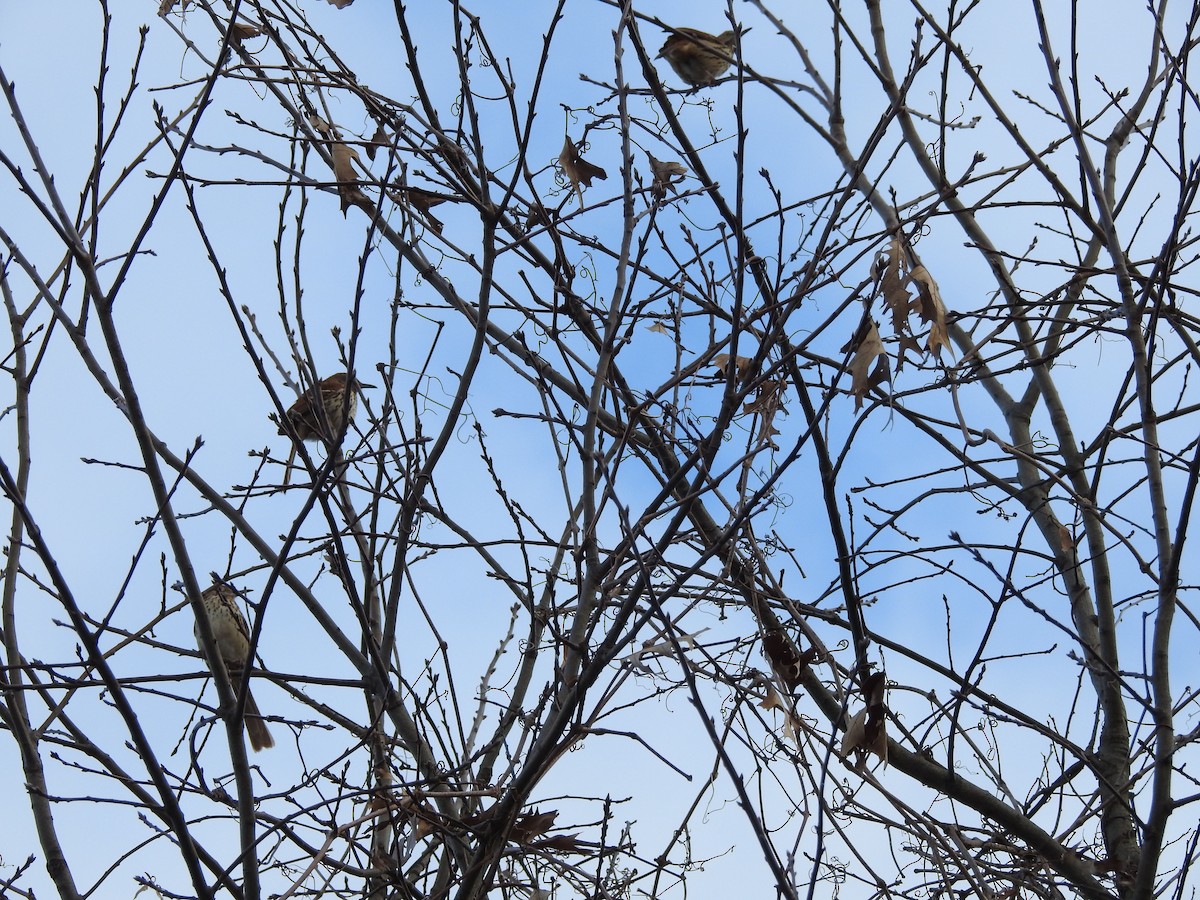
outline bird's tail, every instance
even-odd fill
[[[262,716],[251,692],[247,688],[244,718],[246,731],[252,748],[255,752],[274,746],[274,741]]]
[[[286,487],[289,485],[293,466],[296,454],[296,448],[293,442],[290,450],[287,462],[285,466],[285,472],[283,480],[283,486]]]

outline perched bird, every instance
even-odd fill
[[[291,434],[300,441],[336,440],[356,413],[359,391],[371,385],[363,385],[343,371],[327,377],[299,398],[286,412],[286,420],[279,428],[279,434]],[[287,463],[284,484],[288,483],[296,451],[293,444]]]
[[[676,73],[687,83],[697,87],[711,84],[729,69],[735,49],[737,36],[733,30],[727,30],[715,36],[693,28],[677,28],[669,36],[656,56],[666,59]]]
[[[246,619],[237,604],[238,592],[227,584],[218,581],[203,592],[201,598],[213,637],[230,679],[235,696],[240,692],[244,671],[250,656],[249,627]],[[274,741],[247,685],[244,719],[245,728],[252,748],[255,752],[274,746]],[[198,622],[195,628],[196,643],[203,649]]]

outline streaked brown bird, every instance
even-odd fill
[[[236,696],[240,691],[245,668],[250,661],[250,632],[247,621],[237,604],[238,592],[228,584],[217,582],[203,592],[201,598],[215,643],[230,678],[232,690]],[[244,723],[251,747],[256,752],[275,745],[250,689],[247,685],[244,715]],[[198,623],[195,628],[196,643],[203,649]]]
[[[348,373],[342,372],[327,377],[299,398],[286,412],[286,422],[279,427],[279,434],[293,434],[296,439],[303,441],[319,441],[333,442],[341,435],[347,424],[347,420],[352,420],[357,410],[358,392],[371,385],[365,385],[350,377]],[[290,450],[283,484],[288,485],[296,451],[294,444]]]
[[[691,28],[677,28],[667,39],[656,57],[665,58],[672,68],[685,82],[696,87],[710,85],[730,68],[737,41],[737,34],[731,29],[715,35]]]

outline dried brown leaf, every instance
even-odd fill
[[[786,738],[792,742],[795,746],[799,747],[798,732],[798,727],[800,723],[800,719],[796,715],[789,714],[785,717],[784,724],[784,734]]]
[[[798,653],[794,645],[783,632],[777,629],[770,629],[763,634],[763,651],[775,674],[788,689],[795,689],[801,682],[809,664],[812,660],[809,655],[812,651],[802,654]]]
[[[518,843],[526,844],[551,829],[559,813],[555,810],[543,813],[536,810],[517,817],[512,826],[510,833],[513,840]]]
[[[673,161],[660,161],[647,152],[653,179],[651,190],[652,195],[655,199],[660,201],[664,199],[669,189],[673,194],[676,190],[675,185],[677,180],[686,176],[687,170],[681,163]]]
[[[869,715],[882,716],[886,711],[884,703],[886,684],[886,675],[882,672],[875,672],[865,678],[863,684],[863,693]]]
[[[357,173],[354,166],[355,161],[362,162],[356,150],[343,142],[335,142],[331,148],[334,173],[341,202],[341,209],[344,215],[350,205],[357,205],[369,211],[373,208],[368,198],[359,190]]]
[[[652,640],[647,640],[643,642],[641,647],[629,655],[626,660],[633,669],[653,675],[653,670],[642,661],[644,657],[673,656],[677,652],[677,648],[684,648],[695,649],[697,637],[707,631],[708,626],[695,632],[678,634],[674,639]]]
[[[840,753],[843,758],[848,758],[850,754],[862,749],[865,736],[866,710],[865,707],[849,718],[840,747]]]
[[[1065,553],[1072,553],[1075,549],[1076,543],[1071,531],[1064,525],[1060,523],[1057,527],[1060,549]]]
[[[339,183],[357,183],[357,174],[353,164],[355,160],[360,162],[360,157],[355,149],[344,143],[338,142],[333,144],[331,152],[335,177]]]
[[[424,818],[418,818],[413,827],[413,837],[419,839],[432,833],[436,830],[433,822]]]
[[[373,161],[379,148],[389,147],[388,134],[381,123],[378,123],[376,130],[368,142],[365,149],[369,159]]]
[[[886,730],[886,716],[887,710],[885,705],[886,677],[884,672],[874,672],[863,678],[863,693],[866,705],[855,718],[860,721],[850,723],[856,727],[854,750],[859,751],[858,765],[861,764],[867,753],[875,753],[886,765],[888,758]],[[848,726],[846,738],[850,738],[850,730]],[[845,738],[842,744],[845,748],[846,742]]]
[[[761,445],[766,446],[775,451],[779,451],[780,448],[773,438],[781,433],[778,429],[773,426],[769,417],[765,417],[762,421],[758,434],[758,440]]]
[[[941,347],[950,345],[945,321],[946,315],[945,307],[936,283],[924,265],[917,265],[910,273],[910,278],[918,290],[918,298],[915,304],[922,320],[930,324],[930,332],[927,344],[927,349],[936,356],[940,356]]]
[[[854,351],[849,367],[852,377],[851,392],[856,398],[855,411],[861,408],[863,399],[869,391],[890,378],[890,368],[875,321],[868,320],[865,327],[861,327],[849,343],[842,348],[842,352]],[[871,364],[877,360],[874,369]]]
[[[647,326],[647,330],[651,332],[662,334],[670,336],[670,333],[666,327],[662,322],[655,322],[654,324]]]
[[[877,755],[886,766],[888,762],[888,747],[885,723],[886,719],[882,718],[875,720],[868,714],[864,739],[864,750]]]
[[[734,362],[736,369],[736,380],[743,380],[751,375],[750,366],[753,361],[751,358],[737,356]],[[717,354],[713,360],[713,364],[721,375],[728,375],[727,369],[731,359],[730,354]]]
[[[409,791],[404,791],[396,800],[394,804],[397,809],[407,815],[412,815],[421,812],[421,806],[419,800]]]
[[[530,207],[526,218],[525,227],[526,232],[533,230],[535,227],[550,226],[553,224],[549,212],[541,205],[535,204]]]
[[[320,134],[327,137],[333,136],[333,129],[332,125],[319,116],[314,113],[310,113],[308,117],[308,121],[311,127]]]
[[[901,370],[908,351],[912,351],[918,358],[924,354],[917,340],[908,333],[897,335],[897,373]]]
[[[742,414],[755,413],[770,417],[782,408],[782,398],[786,382],[782,380],[768,380],[760,384],[757,390],[755,399],[744,404]]]
[[[554,850],[565,853],[581,853],[586,852],[586,848],[579,842],[579,835],[577,833],[568,835],[557,835],[534,842],[531,846],[540,849]]]
[[[758,706],[764,710],[777,709],[789,714],[789,709],[783,701],[780,694],[770,682],[765,682],[765,697],[759,702]]]
[[[865,708],[858,711],[848,722],[840,748],[841,757],[848,759],[852,753],[856,758],[853,765],[861,766],[869,753],[874,753],[886,764],[888,760],[888,754],[886,733],[882,718],[876,723],[871,722],[868,710]]]
[[[582,188],[591,186],[593,178],[607,179],[607,174],[604,169],[589,162],[582,157],[578,148],[567,135],[564,141],[564,146],[559,158],[559,163],[565,176],[576,192],[581,208],[583,207]]]
[[[760,708],[768,711],[777,710],[783,714],[783,729],[785,737],[797,744],[797,730],[801,723],[789,702],[784,699],[771,680],[761,672],[753,671],[753,687],[762,691],[763,695],[758,704]]]
[[[907,325],[908,316],[913,306],[913,301],[907,290],[904,269],[905,254],[899,237],[894,237],[889,244],[888,248],[880,254],[876,261],[876,270],[880,288],[884,300],[892,315],[893,332],[898,335],[903,333]]]
[[[345,8],[352,4],[355,0],[327,0],[327,2],[339,9]]]

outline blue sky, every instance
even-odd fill
[[[119,297],[116,322],[151,428],[179,453],[203,438],[196,467],[223,489],[251,482],[263,447],[282,460],[288,447],[268,417],[272,410],[214,274],[225,271],[236,308],[245,305],[289,369],[279,309],[296,321],[292,272],[275,272],[282,187],[236,183],[197,187],[196,200],[218,258],[210,263],[177,186],[173,188]],[[69,580],[99,617],[121,596],[116,623],[136,630],[182,597],[170,588],[179,574],[159,528],[135,568],[154,500],[136,470],[82,463],[82,458],[136,465],[137,450],[123,415],[93,382],[61,332],[49,349],[33,395],[35,475],[29,501]],[[283,265],[299,259],[304,319],[319,374],[341,369],[334,327],[348,340],[355,308],[363,329],[355,347],[361,379],[377,383],[394,341],[400,365],[388,375],[410,430],[418,416],[440,427],[473,335],[386,246],[364,256],[365,220],[356,208],[343,217],[334,193],[311,190],[298,239],[298,194],[283,208]],[[495,408],[540,413],[539,393],[487,352],[436,483],[445,508],[484,538],[508,538],[512,525],[493,491],[473,428],[479,423],[509,493],[556,539],[570,511],[543,426],[491,414]],[[0,59],[60,191],[73,205],[92,158],[98,10],[57,4],[6,4],[0,11]],[[595,790],[633,799],[615,817],[639,822],[642,855],[658,854],[705,779],[714,754],[682,693],[605,726],[636,730],[695,779],[688,783],[627,738],[588,739],[539,789],[546,805]],[[478,557],[449,549],[414,563],[401,608],[401,670],[421,690],[446,698],[437,640],[451,634],[452,672],[462,713],[468,716],[514,599]],[[163,22],[148,3],[114,9],[108,97],[121,94],[140,23],[149,27],[145,65],[104,183],[154,134],[153,102],[171,114],[194,97],[218,38],[199,10]],[[535,124],[534,180],[549,198],[564,130],[577,139],[591,116],[612,112],[604,90],[578,77],[611,78],[615,10],[600,2],[569,4]],[[871,626],[937,659],[969,657],[983,627],[989,597],[964,589],[951,571],[905,589],[900,578],[927,574],[928,564],[900,558],[887,571],[862,577]],[[789,200],[818,196],[837,176],[837,162],[768,92],[749,88],[743,101],[749,130],[744,167],[749,209],[766,209],[770,198],[760,167]],[[1027,9],[992,3],[973,16],[965,43],[1037,147],[1055,132],[1047,116],[1020,95],[1049,103]],[[1062,635],[1014,602],[1006,608],[990,653],[1037,654],[988,664],[1007,697],[1062,721],[1078,674]],[[403,101],[412,93],[389,10],[361,1],[345,11],[309,1],[309,19],[368,87]],[[864,424],[847,396],[835,398],[825,432],[835,446],[860,427],[841,485],[844,490],[919,470],[937,449],[879,408]],[[838,575],[807,453],[782,487],[776,526],[797,553],[778,562],[800,603],[825,594]],[[705,864],[701,890],[770,889],[744,825],[726,781],[702,794],[695,856],[738,851]],[[289,147],[226,114],[286,136],[292,126],[262,87],[230,78],[219,83],[196,138],[206,148],[259,147],[284,160]],[[287,590],[272,595],[261,652],[271,670],[349,679],[355,675]],[[1081,399],[1079,432],[1089,438],[1109,418],[1106,400],[1129,366],[1124,344],[1111,338],[1082,346],[1055,374]],[[951,309],[977,309],[994,286],[956,227],[935,223],[917,246]],[[1145,16],[1083,18],[1080,69],[1100,68],[1112,85],[1133,84],[1144,70]],[[256,569],[259,556],[186,487],[176,500],[199,576]],[[477,7],[492,47],[512,65],[521,98],[531,80],[550,5],[489,3]],[[956,494],[906,523],[926,545],[943,543],[951,529],[1003,556],[1020,525]],[[1056,283],[1070,251],[1044,208],[1008,208],[987,214],[1008,249],[1020,254],[1036,234],[1046,267],[1024,266],[1020,281],[1033,294]],[[120,254],[139,227],[171,158],[159,147],[125,183],[102,219],[99,258]],[[736,86],[719,85],[679,108],[697,141],[716,128],[721,138],[702,152],[720,182],[732,194]],[[452,120],[459,86],[447,11],[435,4],[417,23],[424,80],[446,120]],[[795,56],[749,3],[738,3],[747,60],[778,78],[804,80]],[[58,242],[5,176],[0,182],[1,216],[42,268],[57,260]],[[677,362],[669,337],[639,328],[619,362],[644,391],[670,377]],[[132,842],[121,810],[108,830],[66,813],[59,823],[76,847],[87,842],[95,857],[79,876],[86,884]],[[23,584],[20,607],[38,624],[27,655],[59,660],[73,656],[74,636],[55,624],[46,597]],[[977,151],[995,168],[1020,158],[994,121],[985,118],[952,145],[947,170],[960,173]],[[308,730],[305,761],[288,745],[260,760],[264,782],[288,786],[306,762],[335,760],[345,741]],[[250,156],[192,149],[188,173],[221,181],[277,181],[280,173]],[[887,103],[857,66],[847,66],[844,84],[852,145],[864,141]],[[685,228],[702,244],[718,239],[711,208],[696,197],[660,212],[665,242],[683,248]],[[620,131],[610,127],[592,132],[585,156],[610,173],[583,195],[589,204],[620,194]],[[182,771],[187,759],[168,753],[186,729],[187,705],[145,696],[144,717],[163,754]],[[126,676],[198,672],[201,661],[145,644],[118,656]],[[247,502],[257,530],[273,538],[287,532],[305,497],[295,491]],[[803,773],[751,779],[778,823],[803,803]],[[804,303],[819,323],[865,275],[875,250],[863,241],[860,261]],[[355,617],[317,554],[295,565],[351,635]],[[747,623],[717,605],[699,605],[683,630],[707,627],[717,641],[747,638]],[[477,253],[478,217],[466,206],[438,206],[448,241]],[[602,252],[573,249],[577,292],[592,273],[602,301],[618,274]],[[496,140],[488,160],[501,179],[510,176],[508,109],[480,101]],[[330,90],[329,116],[345,136],[370,137],[374,125],[344,93]],[[620,204],[573,219],[572,226],[611,250],[619,239]],[[827,11],[803,3],[788,13],[809,30],[818,65],[829,65]],[[472,296],[476,276],[428,233],[422,244],[464,296]],[[895,652],[888,652],[889,676],[946,698],[948,688]],[[620,482],[635,515],[657,485],[634,461],[626,461]],[[155,639],[191,649],[191,615],[185,610],[155,625]],[[702,423],[719,388],[697,376],[678,394]],[[176,884],[177,860],[151,851],[124,866]],[[877,180],[908,200],[915,166],[902,154]],[[312,714],[265,682],[256,692],[261,707],[286,717]],[[720,31],[726,5],[714,2],[689,8],[687,25]],[[7,865],[36,850],[25,820],[3,842]],[[834,359],[860,315],[855,307],[817,346]],[[1001,429],[1003,422],[976,394],[967,397],[972,426]],[[524,328],[531,345],[546,346],[542,324],[521,325],[521,314],[497,309],[497,321]],[[938,376],[912,366],[895,375],[894,390],[910,390]],[[313,686],[312,693],[357,710],[362,692]],[[818,214],[813,203],[788,220],[787,240],[793,243]],[[110,709],[95,701],[82,712],[91,727],[116,728]],[[645,674],[622,680],[623,697],[640,696],[657,685]],[[1145,256],[1170,209],[1162,203],[1148,217]],[[63,770],[60,794],[91,791],[90,780]],[[795,406],[782,422],[784,452],[803,427]],[[301,528],[316,548],[329,529],[317,512]],[[634,165],[647,177],[644,152],[662,145],[637,132]],[[702,353],[711,337],[698,325],[684,335],[689,353]],[[498,270],[514,296],[521,290],[517,263],[503,260]],[[1036,764],[1038,747],[1006,749],[1020,770]],[[758,253],[774,252],[774,224],[753,231]],[[19,149],[11,118],[0,116],[0,146]],[[1,795],[10,809],[26,809],[18,778]],[[1124,625],[1137,649],[1142,607],[1131,607]],[[991,577],[960,556],[954,564],[997,592]],[[648,2],[637,9],[676,20],[676,4]],[[1039,591],[1054,592],[1029,563],[1018,574]],[[1050,157],[1070,182],[1073,152],[1066,147]],[[451,542],[451,532],[426,520],[421,537]],[[1195,661],[1181,654],[1177,679],[1195,682]],[[949,417],[945,396],[910,401]],[[899,690],[917,722],[930,704]],[[931,488],[960,485],[961,471],[929,479]],[[849,493],[860,530],[874,513]],[[237,579],[258,600],[263,572]],[[510,546],[496,554],[519,572],[523,557]],[[756,647],[739,657],[747,667],[766,667]],[[640,85],[642,77],[626,46],[626,77]],[[647,23],[641,33],[653,53],[662,35]],[[1100,87],[1084,78],[1086,102],[1097,107]],[[11,742],[0,742],[0,758],[17,771]],[[963,120],[980,113],[978,96],[963,101]],[[907,31],[891,47],[899,66],[907,49]],[[407,175],[417,185],[428,174],[413,160]],[[329,170],[313,159],[309,176],[329,180]],[[620,773],[611,784],[591,782],[596,771]],[[635,114],[651,116],[654,105],[641,94]],[[830,643],[846,638],[842,629],[821,630]],[[172,32],[173,25],[197,45],[189,51]],[[481,95],[495,82],[475,69]],[[224,754],[218,732],[204,752]],[[898,537],[882,545],[896,553],[908,545]],[[909,799],[921,808],[933,800],[918,791]],[[174,689],[199,694],[199,678]],[[384,399],[379,389],[366,398],[376,411]],[[517,640],[500,668],[515,666]],[[1045,200],[1031,175],[1028,196]],[[770,747],[770,729],[750,730]],[[723,248],[705,256],[720,269]],[[425,672],[440,672],[436,691]]]

